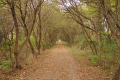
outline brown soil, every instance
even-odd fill
[[[21,75],[20,75],[14,80],[111,80],[109,79],[105,79],[105,78],[102,73],[101,70],[96,67],[94,67],[86,64],[88,63],[84,61],[84,58],[82,58],[82,55],[79,61],[74,57],[73,56],[71,53],[66,47],[62,46],[55,46],[55,47],[45,52],[47,53],[43,54],[42,55],[38,57],[37,61],[33,61],[33,65],[32,63],[30,67],[29,65],[25,70],[23,70]]]

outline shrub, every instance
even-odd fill
[[[5,60],[1,62],[0,69],[5,71],[9,69],[12,65],[12,62],[8,60]]]
[[[98,56],[96,55],[88,55],[88,58],[92,61],[90,62],[94,65],[97,65],[98,61]]]

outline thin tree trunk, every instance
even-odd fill
[[[8,3],[10,7],[13,19],[15,27],[16,36],[16,40],[14,49],[15,63],[15,67],[18,68],[19,67],[18,56],[19,54],[18,47],[19,33],[19,29],[17,19],[15,10],[14,1],[12,0],[12,1]]]
[[[98,36],[98,64],[101,65],[101,46],[102,48],[101,44],[102,46],[101,39],[101,35],[100,34],[96,35]]]
[[[88,34],[84,27],[82,28],[84,32],[84,35],[85,35],[87,41],[93,53],[94,54],[96,55],[97,54],[97,50],[95,44],[92,41],[91,37]],[[88,40],[88,39],[90,39]],[[89,41],[89,40],[91,40]],[[92,43],[92,44],[91,43]]]
[[[38,54],[40,54],[41,42],[42,33],[42,29],[41,16],[41,7],[40,5],[39,14],[38,12],[39,20],[39,35],[38,48]]]

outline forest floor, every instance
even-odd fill
[[[97,67],[95,67],[88,65],[90,63],[88,59],[83,56],[80,57],[79,60],[77,59],[76,58],[68,48],[62,45],[58,45],[46,51],[46,53],[39,56],[37,60],[33,61],[33,63],[29,66],[28,66],[23,70],[21,70],[21,74],[16,77],[16,79],[11,79],[14,80],[111,80],[108,78],[106,78],[102,71]]]

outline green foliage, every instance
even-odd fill
[[[107,65],[105,66],[110,66],[116,64],[117,62],[117,48],[113,40],[112,39],[108,39],[103,37],[102,42],[102,49],[101,53],[102,51],[101,56],[101,60],[105,62]],[[89,57],[91,60],[91,62],[97,64],[98,58],[98,56],[96,55],[89,55]],[[97,46],[98,46],[98,45],[97,44]]]
[[[97,65],[98,61],[98,56],[96,55],[88,55],[88,57],[93,65]]]
[[[5,60],[1,62],[0,69],[5,71],[9,69],[12,65],[12,62],[7,60]]]
[[[108,53],[102,53],[102,60],[106,60],[110,61],[113,60],[113,55]]]
[[[86,8],[87,8],[86,12],[88,17],[91,17],[96,16],[96,11],[95,13],[96,9],[95,7],[97,6],[94,4],[92,6],[88,6],[88,4]],[[93,12],[94,12],[94,13],[93,14]]]
[[[112,54],[117,53],[117,48],[113,40],[111,39],[106,39],[104,38],[102,42],[103,42],[102,46],[103,44],[102,49],[103,53],[114,53]]]
[[[19,45],[22,45],[23,41],[24,43],[25,38],[26,37],[22,36],[19,38]]]
[[[2,7],[4,2],[6,1],[4,0],[0,0],[0,7]]]
[[[87,41],[83,36],[82,38],[77,41],[76,40],[75,46],[79,47],[80,46],[85,46],[86,43],[87,45]]]
[[[48,47],[52,45],[52,42],[51,44],[48,42],[43,42],[42,40],[41,45],[43,48],[50,48]]]
[[[96,42],[97,41],[96,36],[97,35],[92,35],[91,38],[92,41]]]
[[[81,39],[78,43],[78,45],[83,45],[86,41],[86,39],[85,38]]]
[[[7,40],[9,39],[5,40],[4,37],[1,42],[1,48],[6,48],[4,47],[9,48],[11,46],[13,46],[14,42],[13,40]]]
[[[30,39],[31,41],[34,46],[35,46],[35,37],[32,35],[31,34]]]

